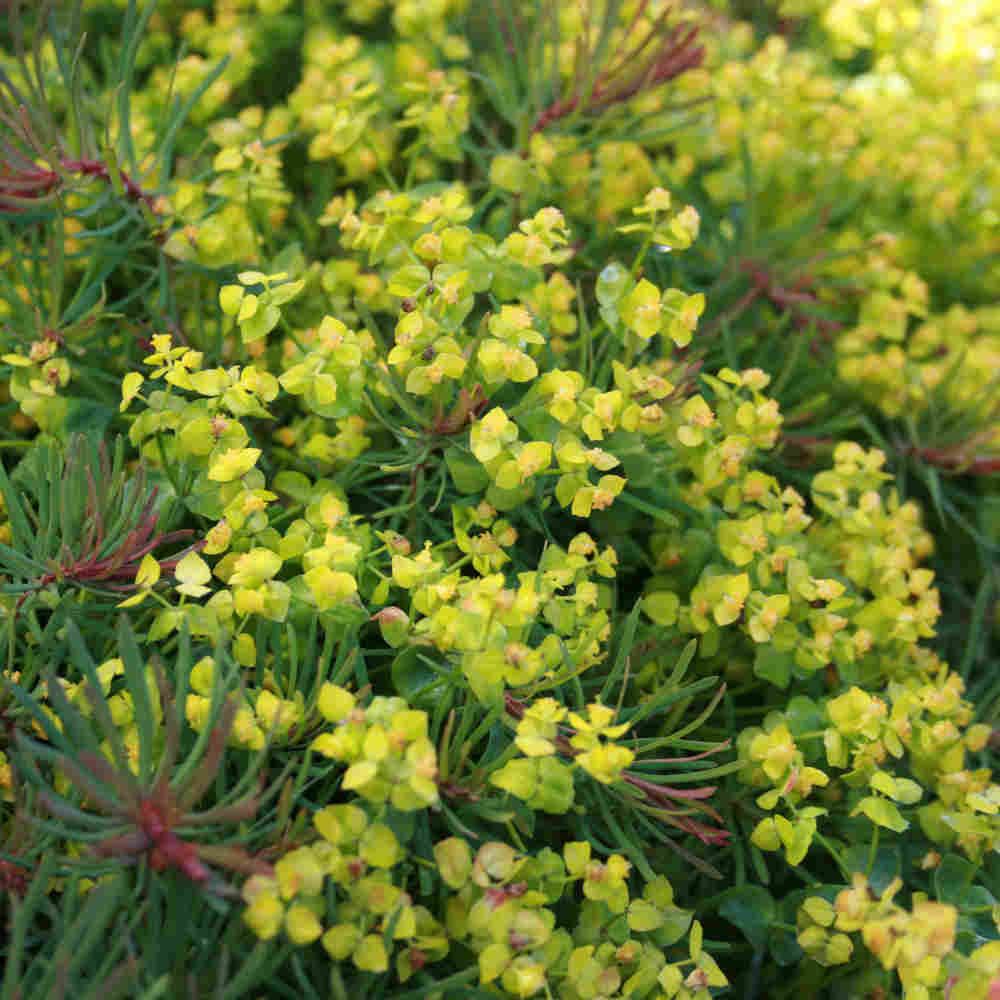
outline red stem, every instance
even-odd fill
[[[624,60],[621,66],[608,67],[596,77],[587,100],[587,109],[593,111],[626,101],[644,89],[652,89],[690,69],[700,65],[704,57],[704,47],[694,45],[698,31],[696,25],[685,32],[682,26],[676,26],[663,39],[659,52],[651,58],[646,68],[625,82],[616,80],[618,73],[625,68]],[[583,96],[578,93],[555,101],[540,113],[531,131],[532,135],[543,130],[554,121],[572,114],[580,105]],[[634,62],[652,38],[656,28],[655,24],[647,36],[631,53],[628,62]],[[609,61],[613,62],[623,53],[624,41]],[[626,37],[635,25],[634,18]]]
[[[668,810],[674,804],[671,799],[697,803],[697,808],[707,813],[720,822],[723,818],[712,807],[701,801],[711,796],[717,790],[717,786],[708,786],[697,789],[679,789],[672,786],[659,785],[626,772],[622,776],[623,780],[639,790],[651,801]],[[682,815],[670,814],[669,822],[708,844],[726,843],[730,835],[728,831],[706,826]],[[508,715],[517,720],[524,718],[525,706],[509,692],[505,692],[505,709]],[[565,736],[559,735],[553,740],[562,756],[575,757],[578,752]],[[709,753],[726,748],[728,741],[721,746],[714,748]]]
[[[60,174],[54,171],[39,169],[25,172],[11,179],[19,186],[4,192],[4,182],[0,182],[0,208],[4,207],[4,196],[21,199],[34,199],[46,194],[58,187],[62,180]],[[68,172],[77,173],[98,178],[110,183],[111,179],[109,168],[103,161],[90,159],[75,159],[63,158],[59,161],[61,167]],[[134,200],[141,201],[154,211],[154,196],[146,191],[124,171],[120,171],[120,176],[127,195]],[[16,206],[7,210],[16,210]]]
[[[953,449],[922,448],[912,447],[910,453],[940,467],[953,471],[975,475],[991,475],[1000,473],[1000,456],[986,456],[970,457],[959,450]]]
[[[85,175],[98,177],[106,181],[111,182],[110,172],[106,164],[101,161],[85,159],[76,160],[62,159],[61,164],[66,170],[79,172]],[[124,170],[119,173],[126,192],[135,200],[140,200],[147,204],[151,211],[153,210],[153,196],[143,190]]]

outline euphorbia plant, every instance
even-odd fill
[[[8,576],[7,593],[19,593],[18,606],[33,604],[47,587],[58,593],[76,587],[106,601],[135,589],[136,577],[144,558],[193,535],[189,528],[165,532],[159,529],[161,516],[170,515],[170,505],[158,501],[158,487],[148,487],[144,467],[129,471],[124,460],[124,441],[117,440],[113,459],[104,442],[74,434],[64,447],[56,443],[37,448],[11,478],[0,468],[0,487],[9,519],[4,544],[0,545],[0,562]],[[197,543],[160,561],[160,568],[171,572],[185,553],[201,547],[204,542]]]
[[[963,603],[976,563],[947,533],[933,538],[910,491],[914,467],[942,515],[975,508],[978,555],[992,553],[995,316],[988,306],[953,307],[956,287],[916,276],[965,269],[960,287],[992,295],[994,86],[988,57],[996,29],[960,4],[869,3],[782,0],[786,37],[758,45],[746,24],[669,0],[539,2],[240,0],[152,5],[86,0],[79,10],[98,46],[71,44],[50,4],[0,65],[0,288],[5,521],[0,521],[0,642],[6,642],[0,825],[16,807],[32,837],[9,831],[2,875],[30,897],[0,949],[42,989],[50,935],[59,962],[77,939],[56,911],[108,906],[145,992],[222,996],[558,996],[560,1000],[702,1000],[728,988],[748,997],[834,994],[985,1000],[995,982],[995,920],[1000,792],[991,769],[992,738],[968,692],[988,689],[992,575]],[[261,778],[264,753],[296,770],[272,810]],[[112,971],[97,965],[65,975],[83,993]],[[937,21],[947,45],[900,46]],[[116,870],[128,896],[93,888]],[[97,441],[129,431],[106,462]],[[826,37],[851,64],[805,44]],[[122,27],[121,58],[111,54],[110,25]],[[935,654],[960,637],[952,668]],[[677,112],[711,92],[696,118]],[[953,100],[934,80],[962,81]]]
[[[270,873],[271,866],[230,841],[245,839],[245,826],[277,791],[278,785],[262,788],[264,750],[234,779],[227,780],[227,791],[205,810],[195,808],[224,772],[226,746],[237,703],[216,684],[208,723],[192,745],[172,691],[159,664],[146,666],[127,620],[122,618],[118,633],[120,660],[95,666],[75,625],[69,624],[70,647],[82,677],[79,696],[69,698],[65,684],[50,673],[45,685],[51,712],[43,711],[22,687],[10,685],[43,740],[21,728],[15,736],[15,758],[19,774],[38,790],[38,799],[51,818],[33,820],[69,843],[86,844],[93,855],[120,864],[144,860],[154,872],[175,869],[194,882],[216,892],[228,890],[210,868],[218,866],[244,873]],[[120,671],[126,684],[116,697],[129,706],[135,721],[124,730],[108,697],[111,680]],[[184,638],[178,654],[178,680],[186,687],[190,669],[190,643]]]

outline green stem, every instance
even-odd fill
[[[463,736],[461,738],[463,745],[467,745],[471,748],[477,744],[502,715],[502,708],[498,707],[490,711],[471,734],[467,738]]]
[[[652,241],[653,233],[653,224],[651,224],[650,229],[641,247],[634,260],[630,270],[632,278],[635,279],[638,274],[645,256]],[[652,221],[655,225],[655,214]]]
[[[432,993],[439,994],[444,990],[465,985],[477,979],[480,974],[477,965],[425,987],[395,995],[395,1000],[423,1000]]]
[[[381,383],[386,389],[392,399],[401,410],[412,420],[413,420],[418,428],[423,428],[427,422],[423,414],[412,407],[407,399],[405,399],[394,384],[394,379],[383,372],[379,373]]]
[[[310,354],[310,349],[304,345],[298,338],[294,330],[286,318],[282,315],[279,320],[281,327],[304,356]]]
[[[390,186],[394,193],[399,193],[401,189],[398,183],[379,156],[378,151],[374,143],[370,141],[364,141],[364,145],[371,151],[376,161],[376,168]]]
[[[866,875],[870,877],[874,869],[876,859],[879,840],[879,827],[876,823],[873,830],[873,834],[866,871]]]
[[[844,861],[840,853],[828,839],[817,832],[813,835],[815,840],[826,849],[837,865],[845,881],[849,881],[852,873]]]
[[[403,190],[408,191],[412,185],[413,174],[418,158],[423,151],[426,145],[426,141],[422,140],[412,149],[403,184]]]
[[[511,743],[501,754],[498,758],[482,769],[482,777],[487,777],[491,774],[500,769],[521,752],[515,743]]]
[[[674,527],[678,524],[678,520],[675,516],[652,505],[624,491],[618,495],[618,499],[627,505],[655,519]]]

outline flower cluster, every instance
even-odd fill
[[[124,889],[178,903],[159,873],[175,866],[206,892],[237,893],[208,875],[216,862],[244,873],[242,919],[223,940],[259,939],[230,983],[220,961],[214,993],[290,974],[305,993],[488,994],[568,1000],[707,1000],[725,990],[765,996],[800,950],[809,958],[784,990],[876,992],[898,977],[907,1000],[985,1000],[1000,988],[992,853],[1000,847],[1000,787],[990,766],[995,691],[982,682],[996,578],[977,579],[965,537],[988,559],[996,530],[998,294],[996,2],[784,0],[759,13],[787,19],[762,45],[748,24],[667,0],[469,4],[464,0],[219,0],[140,6],[125,0],[83,0],[83,17],[120,26],[129,41],[120,61],[66,49],[32,21],[33,61],[0,52],[0,109],[12,153],[0,170],[3,347],[0,398],[11,413],[0,471],[0,656],[0,828],[25,812],[39,838],[25,858],[95,843],[102,874],[120,861]],[[143,967],[142,991],[171,989],[206,927],[199,908]],[[79,437],[128,430],[114,468],[50,460]],[[941,560],[915,497],[925,486],[939,520],[968,502],[977,510]],[[154,679],[158,661],[173,661],[189,733]],[[41,939],[28,906],[17,909],[12,953]],[[136,628],[128,643],[105,628],[110,606]],[[119,923],[145,932],[156,906],[139,905]],[[956,670],[941,657],[957,632],[968,640]],[[941,591],[969,620],[943,628]],[[752,947],[704,940],[714,937],[732,923]],[[102,504],[105,477],[123,482],[120,505]],[[97,109],[108,123],[98,151],[86,115]],[[102,801],[83,838],[62,835]],[[953,488],[962,473],[978,473],[980,495]],[[182,989],[209,987],[199,965]],[[72,917],[74,891],[52,884]],[[192,763],[164,766],[186,746]]]
[[[603,861],[594,860],[589,842],[566,843],[561,856],[548,849],[532,858],[499,841],[483,843],[474,854],[466,840],[454,836],[433,844],[433,865],[446,899],[438,918],[404,891],[407,851],[390,828],[353,805],[324,806],[313,818],[321,840],[288,852],[275,864],[275,876],[254,876],[244,886],[244,920],[258,937],[267,940],[283,932],[293,945],[304,946],[319,940],[331,958],[370,972],[386,972],[394,955],[399,982],[446,956],[454,944],[475,954],[479,983],[492,984],[506,996],[526,998],[554,990],[571,1000],[655,995],[670,1000],[694,1000],[710,996],[706,988],[727,986],[726,976],[702,946],[702,929],[689,912],[675,906],[671,884],[662,876],[649,882],[640,896],[628,890],[629,862],[615,853]],[[583,901],[579,923],[572,927],[558,926],[557,903],[580,887]],[[663,951],[690,933],[689,958],[669,961]],[[326,922],[331,897],[336,898],[335,922]]]
[[[404,982],[417,968],[446,954],[449,946],[443,926],[398,885],[406,852],[389,826],[373,820],[357,805],[325,806],[313,816],[313,824],[321,839],[283,855],[275,865],[275,876],[254,876],[244,885],[244,920],[258,937],[267,940],[283,931],[292,944],[303,947],[319,939],[332,960],[351,961],[359,971],[386,972],[395,948],[397,973]],[[336,898],[333,919],[325,926],[330,900]]]
[[[958,913],[954,906],[931,900],[922,894],[915,894],[909,911],[893,900],[903,885],[900,879],[893,880],[879,896],[874,893],[863,876],[856,875],[852,886],[841,891],[832,904],[826,899],[816,896],[807,898],[797,912],[798,943],[812,959],[823,965],[843,964],[850,959],[854,948],[850,935],[859,932],[865,946],[887,970],[895,970],[899,976],[906,1000],[923,1000],[940,995],[935,988],[955,983],[943,964],[954,946]]]
[[[928,278],[962,281],[962,271],[975,261],[988,258],[996,239],[997,212],[984,193],[996,185],[992,167],[980,172],[983,152],[996,142],[995,91],[988,68],[993,35],[993,5],[950,4],[939,0],[925,8],[905,0],[876,6],[855,0],[821,4],[796,2],[782,5],[797,12],[822,7],[823,44],[816,47],[793,47],[778,33],[754,49],[750,25],[738,22],[723,36],[710,39],[704,66],[678,78],[677,89],[694,96],[710,91],[715,98],[712,115],[686,131],[676,144],[688,167],[710,165],[705,180],[715,201],[735,201],[744,194],[739,144],[746,141],[760,195],[759,210],[780,223],[790,221],[803,196],[810,198],[827,183],[831,202],[864,184],[869,196],[852,214],[852,224],[866,239],[889,228],[905,235],[903,266]],[[861,52],[871,61],[869,71],[847,76],[834,59]],[[977,291],[984,279],[994,293],[998,274],[993,266],[966,288]]]
[[[313,749],[325,757],[348,765],[340,786],[371,803],[391,803],[396,810],[409,811],[425,808],[438,802],[436,750],[427,737],[427,713],[410,709],[403,699],[377,696],[365,709],[355,707],[355,697],[344,688],[326,682],[320,691],[317,707],[322,715],[335,728],[316,737],[312,744]]]

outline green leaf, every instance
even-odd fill
[[[552,757],[544,757],[537,762],[538,772],[538,782],[535,794],[528,803],[531,808],[549,813],[564,814],[570,809],[574,801],[574,779],[571,767]]]
[[[493,293],[499,301],[511,301],[526,293],[530,292],[543,278],[542,272],[533,268],[529,268],[510,260],[498,260],[493,285]]]
[[[759,677],[783,689],[787,687],[790,681],[793,658],[791,654],[776,649],[769,645],[762,645],[757,648],[754,664],[754,674]]]
[[[538,783],[538,766],[535,759],[513,759],[490,776],[490,783],[524,800],[529,800],[534,793]]]
[[[0,563],[11,576],[29,580],[36,580],[45,574],[45,567],[34,562],[12,548],[0,543]]]
[[[768,937],[768,944],[770,955],[779,966],[786,967],[799,964],[804,954],[794,935],[780,929]]]
[[[119,619],[118,640],[118,651],[122,659],[128,691],[131,696],[139,740],[139,781],[146,782],[152,769],[152,754],[155,737],[154,729],[155,723],[144,661],[128,619],[123,613]]]
[[[466,883],[472,868],[472,856],[468,843],[463,839],[456,837],[451,837],[434,845],[434,857],[438,867],[438,872],[441,878],[448,887],[455,890],[461,889]]]
[[[944,856],[933,875],[933,885],[936,898],[942,902],[962,904],[975,878],[979,867],[961,856],[950,853]]]
[[[810,698],[800,695],[796,695],[789,700],[784,711],[784,716],[791,734],[796,738],[806,733],[824,729],[828,724],[825,710]]]
[[[4,504],[11,530],[11,537],[15,549],[20,550],[27,549],[34,534],[19,495],[7,475],[2,463],[0,463],[0,492],[3,496]],[[37,450],[33,448],[29,454],[33,453]],[[7,545],[2,547],[7,550]]]
[[[627,914],[628,924],[631,930],[638,932],[647,932],[659,928],[664,922],[663,915],[657,907],[643,899],[634,899],[629,905]]]
[[[776,916],[776,904],[770,893],[761,887],[752,885],[737,886],[726,892],[719,906],[719,914],[740,929],[755,951],[762,951],[767,943],[769,929]]]
[[[409,297],[414,295],[431,280],[431,273],[424,265],[416,264],[407,264],[395,271],[390,278],[386,289],[390,294],[401,297]]]
[[[619,302],[625,293],[626,288],[632,283],[631,276],[627,268],[617,261],[612,261],[605,266],[599,274],[595,287],[595,295],[599,304],[605,308],[612,307]]]
[[[657,933],[656,938],[659,945],[665,947],[677,942],[687,933],[692,921],[692,911],[675,906],[670,906],[662,910],[663,922]]]
[[[871,861],[871,843],[861,842],[848,846],[843,857],[845,866],[852,872],[864,873],[875,891],[881,893],[902,870],[902,857],[898,845],[882,844],[877,848],[873,865]]]
[[[488,487],[490,482],[489,475],[480,463],[470,453],[455,447],[451,447],[446,450],[444,454],[446,464],[456,488],[463,494],[471,494],[480,493]]]
[[[312,498],[312,481],[302,473],[286,469],[277,473],[271,484],[271,488],[277,492],[290,496],[299,503],[308,504]]]
[[[479,963],[480,979],[483,984],[491,982],[499,976],[511,959],[510,949],[503,943],[497,942],[487,946],[479,955]]]
[[[370,934],[363,938],[354,952],[353,959],[358,968],[364,971],[379,973],[384,972],[388,967],[388,956],[382,938],[376,934]]]
[[[440,671],[433,668],[426,654],[426,647],[422,649],[414,646],[405,649],[394,658],[391,668],[392,681],[396,692],[415,708],[429,709],[434,707],[447,689],[447,683]]]
[[[274,305],[266,304],[263,308],[259,309],[251,316],[239,323],[243,343],[250,343],[263,338],[277,325],[281,317],[279,309]]]
[[[676,624],[681,600],[675,592],[663,590],[650,593],[645,596],[642,601],[642,609],[654,623],[663,626],[672,626]]]
[[[910,824],[904,819],[895,805],[887,799],[871,796],[866,796],[853,809],[851,815],[862,813],[879,826],[898,832],[904,832]]]

